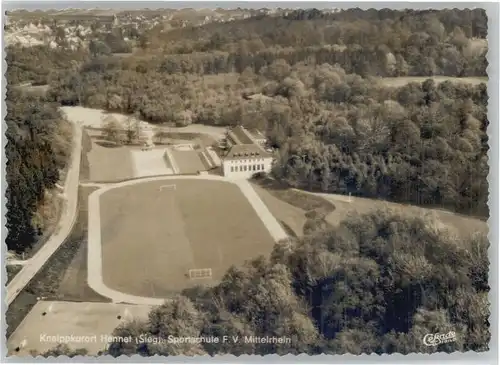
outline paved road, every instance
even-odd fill
[[[21,260],[13,259],[11,260],[7,259],[6,261],[6,265],[24,265],[28,264],[30,260]]]
[[[82,129],[79,123],[73,123],[74,133],[74,139],[72,157],[65,183],[64,190],[66,193],[67,199],[64,204],[62,215],[55,232],[33,257],[24,264],[23,267],[7,286],[7,303],[9,306],[12,302],[60,246],[70,233],[76,218],[78,195],[78,186],[80,166],[82,135]]]
[[[93,290],[117,303],[125,303],[145,305],[162,305],[167,299],[163,299],[137,296],[131,295],[114,290],[106,286],[103,281],[102,272],[101,220],[100,219],[100,196],[104,193],[112,189],[152,181],[187,179],[227,181],[235,184],[239,187],[275,240],[278,241],[288,238],[285,232],[270,212],[257,194],[247,180],[230,180],[220,176],[210,175],[192,176],[171,176],[149,177],[141,179],[137,179],[111,184],[102,184],[101,188],[89,194],[88,209],[88,256],[87,260],[88,266],[88,275],[87,280],[88,284]]]
[[[251,185],[248,180],[244,179],[239,179],[233,181],[240,189],[254,209],[264,224],[275,241],[278,242],[288,238],[288,236],[282,227],[271,213],[267,207],[260,198]]]

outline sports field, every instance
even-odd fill
[[[125,146],[117,146],[109,143],[99,137],[101,133],[90,130],[85,131],[91,138],[92,145],[90,150],[87,154],[87,156],[90,168],[89,173],[89,180],[94,181],[113,181],[131,178],[134,177],[134,165],[131,157],[131,153],[129,148]]]
[[[231,265],[240,265],[245,261],[261,254],[268,255],[274,246],[273,238],[237,185],[228,182],[204,180],[172,179],[168,180],[146,182],[114,189],[104,193],[100,199],[101,224],[102,264],[103,283],[110,288],[132,295],[162,298],[190,286],[216,283]],[[190,279],[187,272],[193,269],[212,269],[212,278]]]

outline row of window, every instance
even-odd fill
[[[259,164],[255,165],[243,165],[239,166],[239,170],[240,172],[247,171],[264,171],[264,164]],[[237,172],[238,170],[238,166],[231,166],[231,172]]]
[[[246,160],[234,160],[230,161],[231,163],[236,164],[253,162],[256,161],[254,162],[260,161],[264,161],[264,159],[262,158],[258,159]]]

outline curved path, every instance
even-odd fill
[[[25,260],[21,260],[13,259],[11,260],[7,259],[6,261],[6,265],[13,265],[11,266],[21,265],[21,266],[29,264],[30,259]]]
[[[135,296],[114,290],[106,286],[103,281],[102,272],[101,222],[100,217],[100,197],[103,193],[116,188],[153,181],[190,179],[226,181],[238,185],[241,190],[260,218],[276,242],[288,238],[286,233],[255,192],[247,180],[230,180],[221,176],[209,175],[201,175],[199,176],[172,176],[148,177],[141,179],[136,179],[112,184],[99,184],[100,188],[89,195],[88,208],[88,279],[87,277],[88,284],[93,290],[117,303],[125,303],[147,305],[160,305],[164,303],[166,299]]]
[[[76,219],[78,196],[78,185],[80,169],[81,150],[82,140],[82,129],[80,123],[73,123],[74,135],[74,140],[72,154],[67,176],[65,182],[64,189],[67,199],[64,204],[60,220],[55,230],[55,232],[33,257],[26,261],[21,270],[14,277],[7,286],[7,305],[11,304],[17,296],[26,286],[65,240],[70,233]]]

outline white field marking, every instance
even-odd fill
[[[171,189],[176,190],[176,184],[167,184],[169,185],[164,185],[160,186],[159,191],[161,191],[165,188],[173,188]]]
[[[161,305],[170,299],[164,299],[136,296],[123,293],[112,289],[106,286],[103,281],[102,270],[102,262],[100,208],[99,197],[107,191],[121,187],[139,184],[152,181],[183,180],[203,180],[222,181],[238,185],[256,211],[263,213],[267,217],[261,219],[268,229],[273,237],[277,240],[288,237],[281,227],[273,217],[275,224],[271,223],[268,215],[271,214],[260,199],[252,189],[253,194],[245,193],[246,188],[236,182],[221,176],[213,175],[195,176],[197,175],[179,177],[174,175],[172,176],[164,176],[146,177],[139,179],[109,184],[91,193],[88,198],[88,229],[87,276],[88,285],[96,292],[110,299],[115,303],[124,302],[135,304],[148,305]],[[257,208],[254,200],[260,201]],[[249,185],[247,181],[247,189]]]
[[[103,281],[102,270],[101,230],[100,211],[100,196],[108,191],[121,187],[139,184],[152,181],[158,181],[179,180],[178,176],[155,176],[109,184],[91,193],[88,198],[88,230],[87,235],[88,239],[87,266],[87,281],[89,286],[98,293],[110,299],[115,303],[125,302],[128,303],[146,305],[161,305],[171,299],[163,298],[165,299],[138,296],[127,294],[110,288],[105,285]],[[204,180],[227,181],[222,177],[214,175],[202,176],[186,176],[179,178],[183,180]]]

